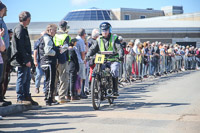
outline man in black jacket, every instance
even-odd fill
[[[17,103],[23,104],[27,104],[38,105],[38,103],[32,100],[30,92],[30,83],[31,77],[30,70],[32,63],[32,58],[31,53],[32,55],[30,39],[27,28],[28,24],[29,25],[31,18],[30,12],[24,11],[19,14],[19,19],[20,23],[15,27],[12,40],[11,53],[11,65],[14,66],[18,67],[17,74],[16,93],[17,91]]]

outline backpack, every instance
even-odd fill
[[[39,38],[35,43],[35,48],[33,49],[37,50],[37,57],[39,63],[40,61],[40,54],[44,52],[41,51],[41,46],[43,49],[45,44],[44,43],[43,36]]]

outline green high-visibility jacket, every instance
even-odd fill
[[[100,49],[101,53],[103,51],[113,51],[114,52],[113,46],[115,41],[116,41],[117,38],[118,37],[112,34],[111,35],[109,41],[109,45],[107,50],[105,50],[105,46],[103,41],[103,37],[100,37],[98,40],[98,41],[100,45]],[[107,60],[113,61],[116,59],[109,59]],[[119,57],[119,55],[118,55],[114,57]]]
[[[66,34],[56,34],[53,39],[53,40],[55,44],[55,46],[60,46],[64,44],[65,39],[69,36],[69,42],[71,42],[71,38],[68,34],[64,33]]]

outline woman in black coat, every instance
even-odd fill
[[[76,95],[75,90],[75,85],[77,77],[77,73],[79,70],[79,65],[77,55],[74,49],[74,46],[76,46],[77,40],[75,37],[74,39],[72,39],[69,45],[68,51],[69,55],[69,63],[68,67],[69,73],[69,85],[68,89],[69,87],[68,91],[69,89],[68,94],[68,100],[69,98],[69,90],[71,95],[71,99],[72,101],[75,100],[80,100],[78,96]]]

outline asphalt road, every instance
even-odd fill
[[[188,71],[183,73],[173,74],[164,77],[153,79],[149,79],[142,82],[138,82],[120,89],[120,97],[115,101],[114,105],[110,106],[107,101],[103,102],[102,106],[99,111],[94,111],[91,104],[91,98],[88,99],[55,106],[47,107],[43,106],[40,110],[30,110],[23,113],[5,117],[0,122],[0,132],[45,132],[92,133],[158,133],[199,133],[200,131],[200,71]],[[40,96],[35,96],[34,99],[39,99]]]

